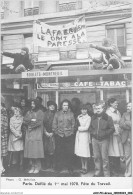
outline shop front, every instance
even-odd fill
[[[128,75],[129,79],[128,80],[124,78],[123,74],[117,75],[108,75],[104,74],[106,75],[89,75],[79,76],[79,75],[71,77],[59,78],[54,80],[58,80],[58,82],[50,82],[50,79],[44,82],[42,81],[44,80],[38,80],[36,88],[37,92],[37,95],[41,96],[44,100],[44,104],[46,105],[46,100],[50,99],[54,101],[59,105],[60,105],[61,101],[65,99],[72,100],[72,98],[78,98],[81,102],[82,103],[91,103],[91,104],[99,101],[102,100],[106,102],[109,98],[113,97],[117,99],[119,103],[119,109],[122,114],[125,111],[126,107],[126,102],[132,101],[131,100],[131,84],[130,75]]]
[[[116,70],[112,72],[105,70],[99,71],[101,70],[76,70],[78,71],[72,70],[59,70],[43,71],[39,71],[35,70],[31,72],[25,72],[19,75],[11,75],[6,78],[6,75],[2,75],[2,79],[6,79],[9,83],[11,82],[17,81],[16,83],[19,87],[18,91],[26,89],[28,98],[34,98],[38,96],[41,96],[43,100],[43,105],[45,106],[47,105],[47,101],[52,100],[56,102],[58,107],[63,99],[67,99],[71,101],[74,97],[78,98],[82,103],[94,103],[102,100],[106,102],[109,98],[113,97],[117,99],[119,103],[119,109],[122,114],[125,110],[126,106],[126,102],[131,101],[131,69],[122,69],[120,70]]]

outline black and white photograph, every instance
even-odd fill
[[[67,181],[74,179],[75,185],[73,188],[79,187],[78,179],[88,181],[104,181],[109,182],[114,180],[120,182],[119,186],[122,187],[126,179],[131,182],[132,178],[132,86],[132,0],[126,0],[26,0],[22,1],[18,0],[1,0],[0,4],[1,24],[1,138],[1,150],[0,169],[1,179],[5,182],[10,178],[22,178],[18,181],[24,181],[25,178],[32,183],[31,178],[35,179],[39,178],[42,183],[46,181],[50,182],[54,179],[58,181],[62,178]],[[23,189],[29,184],[22,182]],[[132,194],[131,187],[128,192]],[[41,187],[37,185],[35,189]]]

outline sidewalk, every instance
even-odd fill
[[[86,174],[81,174],[80,171],[80,164],[74,169],[74,173],[73,176],[69,174],[68,170],[64,169],[59,173],[55,172],[55,170],[51,169],[45,169],[41,168],[43,169],[37,174],[32,174],[34,173],[30,174],[29,175],[28,170],[21,170],[17,167],[12,167],[8,168],[5,175],[1,177],[93,177],[94,173],[94,163],[90,162],[88,169],[88,173]],[[125,167],[125,163],[123,162],[121,162],[121,172],[119,176],[120,177],[124,177]]]

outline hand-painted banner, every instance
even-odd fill
[[[39,21],[35,21],[33,27],[34,45],[49,48],[66,47],[77,44],[84,43],[82,42],[87,42],[86,29],[85,22],[85,18],[82,16],[74,21],[65,25],[51,26]]]

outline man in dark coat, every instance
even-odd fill
[[[96,109],[96,113],[92,116],[91,123],[89,130],[92,137],[92,143],[94,156],[95,168],[95,177],[98,177],[102,175],[102,170],[103,168],[103,173],[105,177],[109,177],[110,176],[109,163],[108,154],[109,142],[109,138],[113,133],[115,131],[112,118],[105,113],[104,111],[104,107],[102,102],[98,102],[100,103],[97,103],[95,109]]]
[[[13,65],[12,73],[18,73],[26,71],[33,69],[33,65],[30,59],[29,54],[29,49],[26,47],[24,47],[22,48],[20,53],[14,53],[6,52],[2,52],[2,55],[9,57],[14,58]]]

